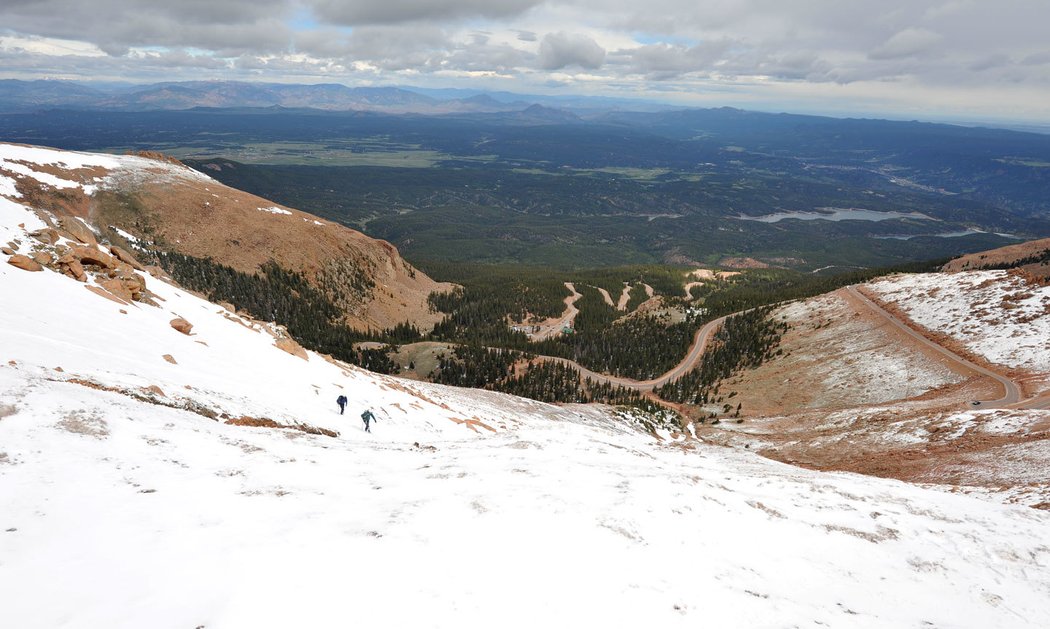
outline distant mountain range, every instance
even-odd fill
[[[488,93],[466,90],[431,90],[395,87],[350,87],[339,84],[287,84],[222,81],[170,82],[143,85],[90,84],[55,80],[0,80],[0,113],[25,113],[51,109],[91,109],[120,111],[184,110],[198,108],[267,108],[312,109],[331,111],[367,111],[397,114],[429,114],[522,112],[536,105],[551,108],[592,112],[626,108],[642,111],[667,109],[652,103],[604,98],[528,96],[504,92]],[[542,113],[532,109],[530,116]]]

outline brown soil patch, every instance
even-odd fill
[[[496,429],[486,424],[477,418],[463,419],[455,417],[450,417],[449,419],[457,424],[464,425],[477,433],[479,433],[478,427],[482,428],[496,434]]]
[[[296,430],[303,433],[333,437],[338,437],[338,433],[334,431],[314,426],[299,422],[288,424],[282,424],[271,419],[246,416],[227,419],[225,423],[229,425]]]

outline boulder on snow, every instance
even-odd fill
[[[170,321],[171,327],[180,332],[187,335],[190,335],[193,325],[189,322],[183,318],[179,317]]]
[[[53,256],[49,253],[45,251],[38,251],[33,253],[30,257],[34,260],[40,264],[45,266],[50,265],[53,261]]]
[[[4,247],[0,247],[0,253],[2,253],[5,255],[14,255],[16,251],[6,246],[2,246]]]
[[[61,218],[61,228],[75,240],[88,245],[97,245],[97,241],[92,231],[83,222],[76,218],[72,217]]]
[[[308,360],[308,356],[304,348],[301,346],[292,338],[285,337],[275,340],[275,346],[279,349],[300,358],[304,360]]]
[[[171,364],[177,364],[177,363],[173,356],[169,354],[164,354],[162,357],[163,359]]]
[[[42,271],[43,267],[41,264],[30,258],[24,255],[19,254],[15,254],[8,259],[8,263],[18,268],[29,271]]]

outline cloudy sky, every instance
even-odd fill
[[[0,78],[57,78],[147,81],[211,78],[289,82],[338,82],[350,85],[404,85],[498,89],[533,93],[595,94],[644,98],[698,106],[731,105],[756,109],[893,115],[910,117],[1050,121],[1050,0],[90,0],[1,0],[0,5]]]

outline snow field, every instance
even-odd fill
[[[190,179],[212,181],[209,177],[190,168],[176,164],[143,157],[127,155],[112,155],[66,151],[48,148],[0,143],[0,170],[32,178],[44,185],[62,189],[81,188],[87,196],[93,194],[98,188],[112,186],[116,181],[149,179],[154,180],[167,180]],[[33,167],[52,166],[67,170],[98,168],[110,171],[105,177],[94,178],[88,183],[66,179]],[[15,198],[20,196],[14,186],[14,179],[0,172],[0,195]]]

